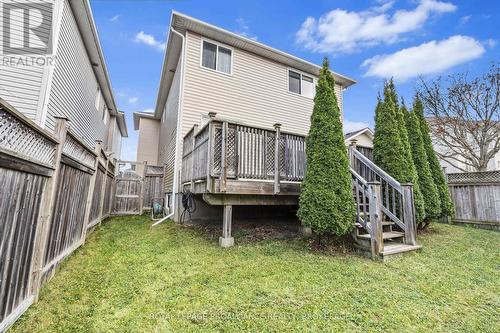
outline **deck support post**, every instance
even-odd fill
[[[280,191],[280,138],[280,132],[281,124],[277,122],[274,126],[276,132],[275,135],[275,156],[274,177],[274,193],[279,195]]]
[[[311,237],[312,235],[312,229],[309,227],[302,225],[299,227],[299,231],[303,238],[304,237]]]
[[[223,208],[223,222],[222,237],[219,238],[219,245],[222,247],[230,247],[234,245],[234,239],[231,235],[232,221],[232,205],[224,205]]]
[[[383,242],[382,213],[382,191],[380,182],[368,182],[368,186],[370,187],[371,191],[371,195],[369,199],[370,224],[371,232],[371,236],[370,240],[371,244],[371,250],[372,258],[377,258],[383,250],[384,246]]]
[[[413,196],[413,184],[408,183],[406,184],[401,184],[402,189],[403,193],[403,215],[405,227],[406,227],[405,232],[405,243],[409,245],[416,245],[416,229],[415,212]]]
[[[38,299],[40,290],[42,283],[42,277],[44,262],[45,252],[49,235],[50,227],[52,222],[54,207],[56,199],[57,184],[60,176],[61,157],[68,129],[68,119],[64,118],[56,118],[54,134],[58,141],[58,143],[55,148],[54,161],[54,171],[52,176],[46,180],[40,204],[38,222],[34,243],[34,248],[32,265],[31,270],[31,282],[28,288],[33,296],[35,303]]]

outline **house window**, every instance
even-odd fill
[[[203,40],[202,59],[201,65],[207,68],[228,74],[231,74],[232,56],[232,50],[219,45],[214,44]]]
[[[311,98],[313,98],[315,93],[314,81],[313,77],[308,76],[291,70],[289,70],[289,91],[295,93]]]
[[[301,85],[300,83],[301,79],[301,75],[298,73],[291,71],[289,71],[289,91],[294,93],[301,94]]]
[[[98,87],[96,92],[95,101],[95,106],[96,110],[99,110],[100,101],[101,97],[101,92],[99,87]]]
[[[103,119],[104,124],[108,123],[107,122],[107,118],[108,108],[105,106],[103,106],[102,121]]]

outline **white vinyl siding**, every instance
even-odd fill
[[[43,86],[44,75],[47,75],[48,69],[47,67],[35,65],[7,65],[0,62],[0,96],[15,108],[33,121],[38,121],[37,114],[41,106],[41,96],[43,93]],[[22,25],[23,19],[17,18],[22,12],[11,11],[11,40],[10,44],[14,47],[23,46],[23,29]],[[0,6],[0,20],[3,20],[3,6]],[[0,49],[3,44],[3,33],[0,33]],[[26,2],[39,3],[39,0],[27,0]],[[40,15],[38,11],[33,11],[33,15]],[[2,57],[10,57],[6,54],[2,54]],[[46,33],[51,33],[48,26]],[[36,44],[32,46],[45,46]],[[1,28],[0,32],[4,32]]]
[[[221,75],[213,71],[208,71],[200,66],[201,58],[202,36],[187,31],[186,36],[186,65],[185,72],[182,129],[182,137],[195,124],[199,124],[202,115],[206,115],[210,111],[217,112],[218,116],[239,121],[250,125],[261,126],[272,128],[274,123],[281,123],[283,131],[289,131],[304,135],[308,133],[313,105],[313,99],[289,92],[288,81],[288,67],[284,65],[237,48],[232,49],[232,76]],[[341,85],[336,85],[335,90],[340,108],[342,108],[342,89]]]
[[[166,103],[165,108],[161,122],[160,131],[160,135],[158,154],[158,161],[159,165],[166,164],[166,174],[164,178],[164,186],[165,192],[172,192],[173,186],[174,167],[175,159],[175,153],[177,137],[177,127],[179,108],[180,80],[181,76],[181,67],[182,57],[179,57],[179,60],[170,89]]]
[[[56,66],[54,71],[53,82],[49,97],[46,127],[53,132],[56,116],[65,116],[69,119],[71,129],[89,145],[93,147],[96,140],[102,140],[106,145],[107,137],[107,127],[101,118],[104,106],[104,99],[98,96],[99,104],[96,110],[96,93],[98,89],[98,84],[75,20],[69,4],[65,0],[63,10],[62,25],[59,37]]]

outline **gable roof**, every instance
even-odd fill
[[[127,137],[128,133],[123,113],[118,110],[115,100],[112,87],[98,35],[89,2],[88,0],[82,0],[78,1],[68,1],[72,10],[88,56],[92,65],[92,67],[100,87],[107,106],[108,106],[110,114],[117,117],[120,131],[123,137]]]
[[[344,134],[344,137],[345,141],[351,140],[360,135],[364,133],[367,133],[373,140],[374,134],[374,133],[369,127],[365,127],[365,128],[355,131],[349,132]]]
[[[318,76],[321,66],[312,63],[264,44],[194,18],[176,11],[172,11],[171,21],[164,62],[160,81],[160,85],[155,112],[156,118],[160,117],[168,95],[168,91],[170,88],[178,58],[180,54],[181,42],[180,37],[173,33],[172,29],[184,35],[186,31],[191,31],[199,34],[211,39],[239,49],[245,50],[268,59],[278,62],[298,70]],[[356,83],[356,81],[348,77],[332,71],[335,80],[345,88],[346,88]]]

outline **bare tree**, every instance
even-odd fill
[[[418,92],[424,104],[430,127],[438,156],[460,170],[468,171],[464,165],[469,167],[476,171],[485,171],[489,162],[500,150],[500,121],[499,100],[500,66],[496,62],[487,73],[480,77],[469,80],[466,74],[457,74],[451,75],[444,81],[441,77],[428,83],[422,79]]]

